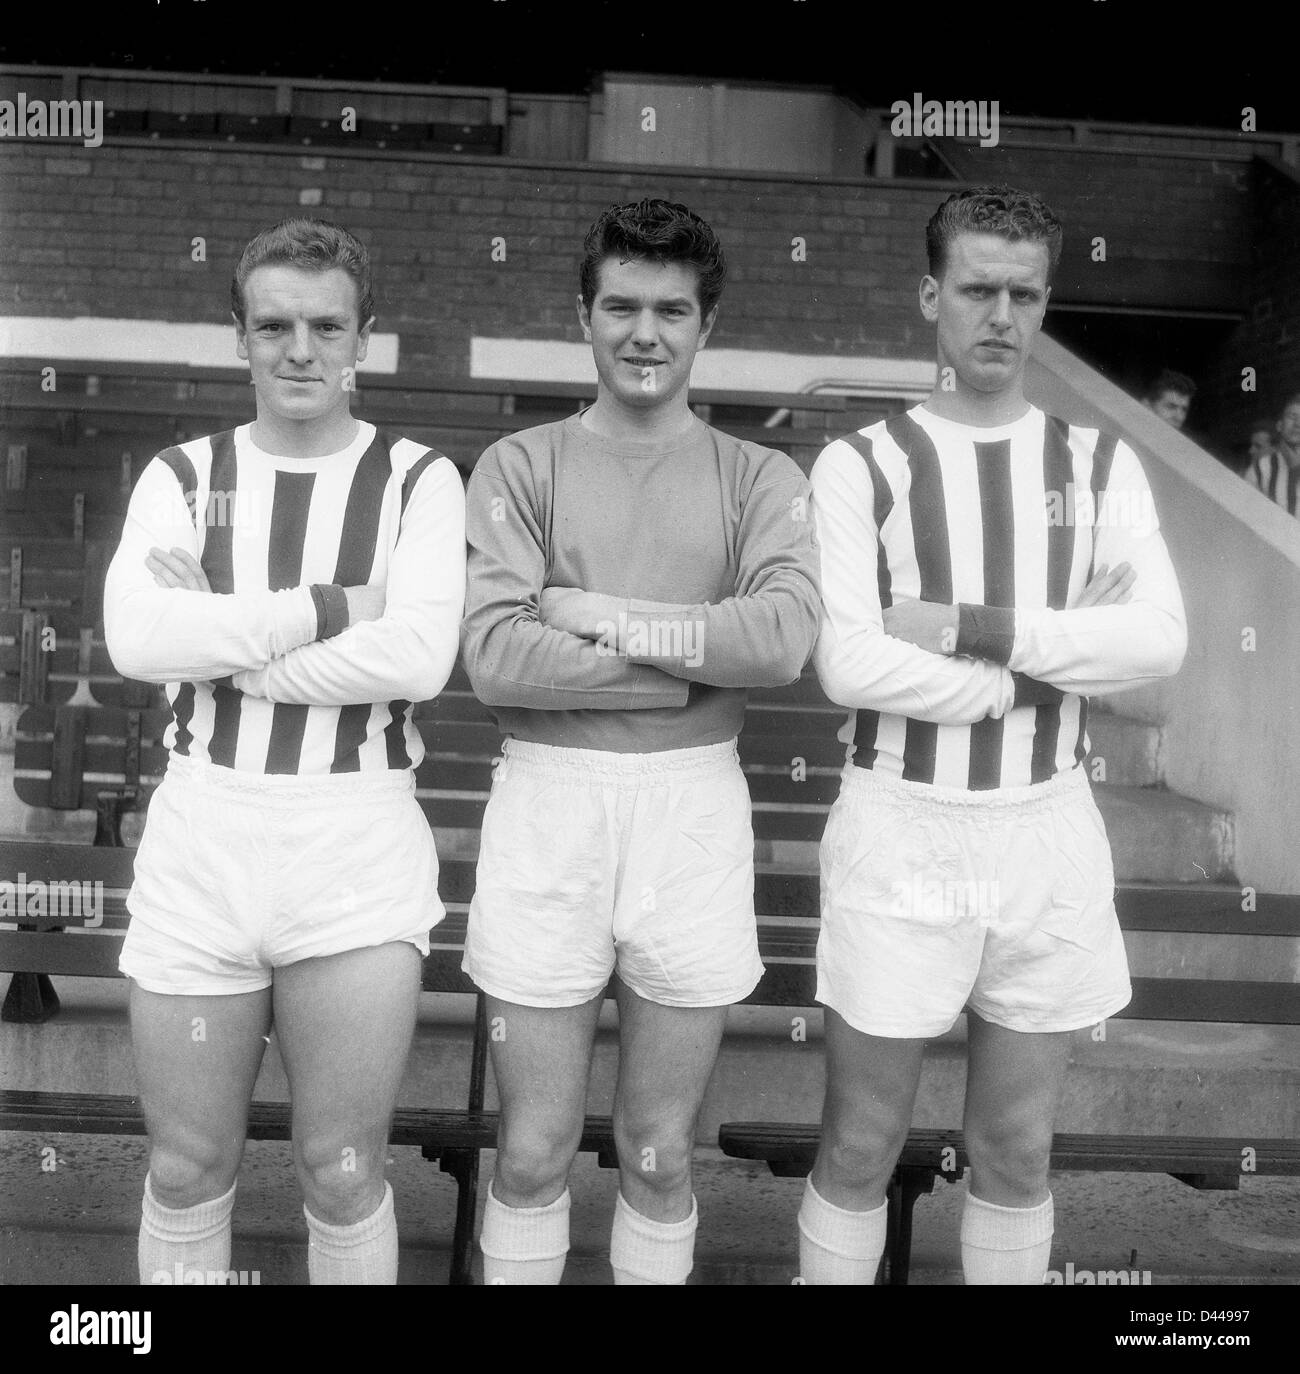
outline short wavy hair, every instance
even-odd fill
[[[611,255],[623,260],[646,259],[661,263],[682,263],[696,268],[701,315],[706,318],[719,301],[727,274],[726,259],[718,238],[707,222],[683,205],[661,199],[646,198],[639,201],[609,206],[595,221],[586,234],[580,270],[580,290],[584,305],[590,310],[596,296],[600,264]]]
[[[1004,185],[986,185],[954,193],[939,207],[926,226],[926,244],[930,275],[938,279],[946,268],[949,246],[957,236],[964,233],[996,234],[1013,242],[1026,241],[1044,243],[1048,252],[1048,283],[1052,279],[1061,255],[1063,228],[1058,216],[1036,195]]]
[[[258,267],[282,264],[305,270],[324,272],[338,267],[346,272],[356,284],[360,326],[364,325],[375,313],[369,253],[364,244],[342,227],[327,221],[296,217],[282,221],[258,233],[245,247],[234,272],[231,285],[231,308],[241,327],[246,326],[244,288],[249,275]]]
[[[1151,381],[1145,393],[1145,400],[1157,401],[1167,392],[1187,397],[1189,401],[1194,398],[1197,392],[1197,385],[1191,377],[1173,369],[1165,368]]]

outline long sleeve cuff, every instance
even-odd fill
[[[1016,625],[1015,609],[1011,607],[996,607],[959,602],[959,623],[955,654],[987,660],[1004,666],[1008,665],[1014,648]]]
[[[317,616],[316,641],[333,637],[348,627],[350,617],[344,588],[335,584],[312,584],[310,589]]]

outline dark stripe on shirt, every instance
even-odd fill
[[[232,520],[237,490],[237,463],[233,431],[226,431],[211,437],[212,459],[209,484],[209,498],[205,512],[206,536],[201,562],[213,594],[231,594],[234,590],[232,537]],[[234,768],[242,694],[225,679],[212,684],[214,715],[209,751],[212,762]]]
[[[300,586],[309,515],[316,474],[309,472],[302,473],[277,470],[275,476],[268,544],[267,586],[273,592]],[[264,770],[265,774],[292,774],[298,772],[309,709],[305,704],[276,703],[273,708]]]
[[[1011,480],[1011,446],[1009,440],[974,443],[983,538],[983,604],[1011,608],[1015,603],[1015,575],[1014,560],[1015,538],[1013,498]],[[985,718],[970,725],[967,787],[973,790],[990,790],[1000,786],[1004,719]]]
[[[1074,551],[1076,509],[1071,488],[1074,476],[1073,460],[1068,441],[1068,425],[1049,415],[1046,419],[1042,464],[1045,496],[1049,492],[1056,498],[1047,509],[1056,509],[1061,518],[1047,524],[1046,604],[1050,609],[1065,610],[1069,595],[1069,582]],[[1061,724],[1060,701],[1036,705],[1031,764],[1031,784],[1047,781],[1055,774]],[[1100,508],[1094,498],[1094,521]]]
[[[943,474],[932,438],[906,413],[885,421],[885,430],[906,456],[910,484],[907,501],[912,523],[912,541],[921,581],[918,598],[952,606],[952,551],[948,544],[948,508],[944,498]],[[939,752],[939,726],[928,720],[913,720],[909,717],[903,743],[903,779],[907,782],[934,782],[934,763]]]
[[[193,716],[195,700],[195,688],[193,682],[183,682],[180,686],[172,706],[176,729],[174,749],[177,754],[188,756],[193,738],[189,726]]]
[[[873,487],[873,517],[877,532],[877,590],[882,609],[892,606],[892,581],[882,529],[893,509],[894,501],[893,493],[875,457],[872,442],[859,432],[844,437],[844,441],[863,457]],[[856,713],[853,762],[868,769],[874,766],[878,758],[877,741],[880,711],[860,708]]]
[[[412,706],[411,702],[401,699],[395,699],[388,703],[390,718],[384,730],[387,754],[387,764],[390,769],[407,768],[413,764],[406,742],[405,731],[406,713]]]
[[[403,480],[401,494],[400,512],[403,516],[409,500],[421,476],[429,466],[443,456],[438,452],[430,450],[409,467]]]
[[[1117,441],[1115,436],[1100,432],[1094,449],[1092,471],[1090,483],[1094,516],[1094,524],[1091,534],[1091,550],[1086,581],[1091,582],[1096,566],[1096,541],[1105,489],[1108,483]],[[1075,749],[1075,759],[1081,759],[1084,755],[1087,709],[1087,700],[1081,696],[1080,720]]]
[[[1100,433],[1094,449],[1090,486],[1094,516],[1092,535],[1092,553],[1090,559],[1087,580],[1091,581],[1096,563],[1096,543],[1097,531],[1101,524],[1100,517],[1105,492],[1109,478],[1117,441],[1116,437],[1105,433]]]
[[[405,737],[406,712],[410,710],[412,703],[402,699],[396,699],[388,703],[390,718],[385,730],[388,767],[392,769],[409,767],[413,764]],[[403,480],[400,509],[403,518],[409,501],[420,478],[427,469],[443,455],[436,451],[430,450],[410,466]]]
[[[886,430],[907,457],[910,477],[909,508],[912,524],[914,550],[920,577],[919,599],[951,605],[953,601],[951,559],[942,473],[934,443],[924,429],[905,413],[886,421]],[[938,724],[907,718],[904,749],[902,779],[934,784],[937,751]]]
[[[197,486],[197,475],[193,462],[180,447],[171,447],[158,455],[159,460],[171,470],[177,481],[190,514],[191,521],[195,521]],[[193,738],[189,728],[193,715],[195,700],[195,689],[192,681],[180,684],[171,707],[176,728],[173,748],[177,754],[188,756]]]
[[[158,458],[172,471],[178,482],[190,513],[191,520],[195,521],[195,515],[197,492],[197,475],[192,461],[180,447],[172,447],[159,454]]]
[[[384,431],[377,430],[372,442],[357,464],[349,491],[343,520],[338,557],[333,582],[344,587],[366,584],[370,577],[378,544],[379,526],[385,492],[393,474],[390,453],[392,441]],[[365,742],[372,707],[368,704],[351,704],[339,708],[331,773],[360,771],[359,747]]]

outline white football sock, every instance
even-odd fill
[[[398,1259],[398,1238],[391,1185],[386,1182],[383,1200],[371,1215],[355,1223],[344,1225],[333,1225],[320,1221],[304,1206],[303,1210],[308,1226],[308,1272],[310,1285],[395,1285],[397,1281]]]
[[[236,1188],[234,1183],[223,1196],[186,1208],[174,1209],[163,1206],[153,1195],[150,1179],[146,1176],[138,1244],[138,1263],[141,1284],[166,1283],[185,1283],[187,1274],[192,1282],[202,1273],[204,1283],[223,1282],[215,1275],[228,1273],[230,1266],[231,1234],[231,1216]]]
[[[807,1285],[873,1285],[886,1243],[888,1201],[869,1211],[850,1211],[827,1202],[816,1190],[809,1175],[798,1216],[800,1239],[800,1276]]]
[[[680,1222],[660,1222],[644,1216],[630,1206],[620,1191],[617,1198],[611,1237],[610,1256],[615,1286],[683,1286],[693,1267],[694,1244],[698,1220],[698,1207],[693,1196],[690,1215]]]
[[[1050,1256],[1054,1224],[1053,1200],[1051,1195],[1041,1204],[1027,1208],[1013,1208],[987,1202],[974,1196],[967,1190],[961,1225],[962,1263],[966,1285],[1043,1285]]]
[[[489,1185],[485,1206],[480,1242],[483,1258],[484,1284],[490,1286],[557,1286],[560,1282],[569,1245],[570,1194],[567,1187],[555,1201],[545,1206],[533,1208],[513,1208],[499,1202]]]

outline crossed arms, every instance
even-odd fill
[[[794,467],[748,493],[738,530],[736,594],[717,603],[673,604],[610,596],[578,588],[549,585],[541,509],[524,466],[500,462],[495,448],[486,453],[472,476],[468,493],[469,593],[463,635],[465,661],[476,695],[489,706],[540,709],[648,709],[685,706],[691,681],[727,687],[775,685],[796,679],[812,651],[820,616],[813,534],[802,479]]]
[[[822,558],[825,617],[814,658],[823,688],[834,702],[855,709],[871,709],[941,724],[960,725],[1002,715],[1013,706],[1059,699],[1060,693],[1101,694],[1151,682],[1176,671],[1186,650],[1186,624],[1176,578],[1155,519],[1098,525],[1096,532],[1097,573],[1068,609],[939,605],[909,599],[881,610],[876,572],[883,539],[874,519],[874,492],[867,468],[852,449],[831,445],[819,458],[812,472],[813,500]],[[1151,511],[1150,492],[1136,458],[1124,444],[1118,445],[1107,490],[1147,498],[1113,503],[1111,509]]]
[[[109,569],[105,587],[105,633],[113,664],[126,676],[152,682],[205,681],[231,676],[235,688],[275,702],[335,706],[399,699],[425,700],[442,690],[454,663],[465,582],[463,494],[459,475],[447,459],[432,463],[414,484],[383,586],[316,590],[306,584],[281,591],[212,592],[201,566],[197,532],[175,475],[156,459],[146,468],[132,496],[122,539]]]

